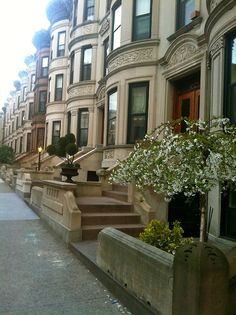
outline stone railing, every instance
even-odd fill
[[[72,184],[68,183],[50,180],[42,181],[43,187],[44,188],[35,186],[32,188],[31,201],[30,200],[31,205],[36,211],[41,218],[45,220],[56,233],[60,235],[65,242],[68,243],[72,241],[81,240],[81,212],[76,204],[75,195],[77,187],[76,184]]]

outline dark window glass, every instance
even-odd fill
[[[33,91],[35,86],[35,74],[32,74],[31,77],[30,87],[30,91]]]
[[[48,75],[48,63],[49,59],[48,57],[44,57],[42,58],[41,69],[41,77],[47,77]]]
[[[107,137],[107,145],[113,145],[115,144],[116,130],[117,112],[117,90],[112,90],[108,95],[108,118]]]
[[[224,115],[229,118],[230,118],[231,122],[236,125],[236,33],[230,34],[231,35],[226,38],[226,50],[225,57],[226,55],[225,61],[226,59],[225,80],[226,83],[225,88],[225,94]]]
[[[79,110],[78,121],[78,135],[77,140],[79,148],[80,147],[85,146],[87,145],[88,135],[89,118],[89,114],[88,109],[81,109]]]
[[[27,101],[26,100],[26,87],[23,87],[23,95],[22,99],[23,97],[23,102]]]
[[[61,101],[62,99],[63,82],[63,74],[58,74],[57,76],[56,74],[55,90],[55,101]]]
[[[107,0],[106,8],[106,12],[108,12],[110,9],[112,0]]]
[[[27,152],[30,152],[31,150],[31,133],[27,133],[27,143],[26,148]]]
[[[73,84],[74,76],[74,60],[75,56],[73,51],[70,58],[70,84]]]
[[[84,21],[89,21],[94,20],[95,10],[95,1],[93,0],[85,0],[85,4],[84,17]]]
[[[195,9],[195,0],[178,0],[177,3],[177,29],[178,29],[190,23],[191,21],[191,16]]]
[[[65,55],[65,41],[66,33],[64,30],[63,32],[59,32],[58,34],[58,38],[57,53],[57,57],[60,57]]]
[[[90,47],[86,47],[88,48],[83,48],[82,56],[81,73],[81,81],[90,80],[91,80],[91,74],[92,56],[92,48]]]
[[[133,29],[133,40],[140,40],[150,38],[151,30],[151,0],[136,0],[134,3],[134,8]]]
[[[112,36],[112,50],[116,49],[116,48],[120,47],[121,37],[121,1],[119,1],[113,9],[113,19]]]
[[[71,133],[71,114],[70,110],[67,114],[67,132],[68,134]]]
[[[59,121],[54,121],[53,123],[52,138],[52,144],[58,144],[60,136],[61,122]]]
[[[148,102],[149,86],[149,82],[143,82],[139,83],[129,84],[129,103],[128,122],[128,126],[127,143],[134,143],[138,140],[143,139],[146,133],[147,129],[147,120]]]
[[[47,91],[40,91],[39,94],[39,112],[43,112],[43,114],[46,110],[46,105],[47,95]]]
[[[73,19],[73,26],[74,28],[77,24],[77,16],[78,4],[78,0],[75,0],[74,3]]]
[[[107,38],[104,42],[103,44],[104,48],[104,71],[103,75],[106,76],[108,74],[108,70],[107,57],[109,53],[109,39]]]

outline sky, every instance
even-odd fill
[[[0,111],[9,94],[9,92],[14,89],[13,82],[16,80],[20,80],[18,74],[20,70],[25,70],[26,66],[24,62],[25,57],[35,53],[35,48],[32,43],[32,39],[35,33],[42,28],[46,29],[50,26],[46,16],[46,7],[49,1],[50,0],[14,0],[12,1],[4,1],[4,5],[2,5],[0,12],[0,37],[1,41],[0,60],[0,67],[1,71],[0,76]]]

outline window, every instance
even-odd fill
[[[32,120],[33,112],[33,107],[34,103],[32,102],[30,102],[29,105],[28,119],[31,120]]]
[[[57,57],[60,57],[65,55],[65,39],[66,33],[64,30],[63,32],[59,32],[58,35],[57,53]]]
[[[108,74],[108,70],[107,57],[109,53],[109,38],[108,38],[104,41],[103,45],[104,49],[104,65],[103,76],[106,76]]]
[[[43,57],[41,63],[42,61],[41,66],[41,77],[47,77],[48,75],[48,59],[50,58],[46,57]]]
[[[116,130],[117,110],[117,90],[115,89],[108,94],[108,118],[107,137],[107,145],[113,145],[115,144]]]
[[[17,115],[16,120],[16,129],[20,128],[19,127],[19,120]]]
[[[20,102],[20,94],[17,98],[17,108],[19,108]]]
[[[226,66],[225,73],[226,76],[225,81],[225,91],[224,93],[225,97],[224,112],[224,116],[228,117],[231,121],[231,123],[235,124],[236,126],[236,32],[234,32],[229,35],[226,39],[226,45],[225,62]]]
[[[147,129],[147,116],[148,102],[149,82],[142,82],[129,85],[129,97],[128,126],[127,143],[133,143],[137,140],[143,139],[146,133]]]
[[[52,87],[50,86],[52,86],[51,77],[49,77],[48,84],[48,102],[51,102],[51,91]]]
[[[145,39],[150,38],[151,32],[151,9],[152,1],[150,0],[138,0],[134,1],[134,7],[133,28],[133,40],[141,40]]]
[[[54,59],[53,58],[53,45],[54,47],[53,42],[54,40],[54,36],[52,36],[51,39],[50,52],[51,50],[50,56],[50,60]]]
[[[29,152],[31,151],[31,133],[27,133],[27,138],[26,151]]]
[[[74,76],[74,61],[75,55],[73,51],[70,57],[70,84],[73,84]]]
[[[26,87],[23,87],[23,102],[27,101],[26,100]]]
[[[63,83],[63,74],[58,74],[57,76],[56,74],[55,90],[55,101],[61,101],[62,99]]]
[[[78,121],[78,130],[77,143],[79,147],[85,146],[87,145],[88,135],[89,116],[89,113],[87,108],[85,109],[81,109],[79,110]]]
[[[47,91],[40,91],[39,94],[39,112],[44,113],[46,110],[46,105],[47,95]]]
[[[67,134],[71,133],[71,113],[70,110],[67,114]]]
[[[177,3],[177,29],[178,29],[190,23],[191,21],[191,16],[195,9],[195,0],[178,0]]]
[[[44,147],[44,128],[37,128],[37,139],[36,148],[41,147],[39,146]]]
[[[52,138],[52,144],[58,144],[60,136],[61,122],[59,121],[54,121],[53,123]]]
[[[81,81],[90,80],[91,80],[91,74],[92,56],[92,47],[85,47],[84,49],[83,47],[82,55],[81,72]]]
[[[32,74],[31,76],[30,87],[30,91],[33,91],[35,86],[35,74]]]
[[[78,0],[74,0],[74,4],[73,19],[73,26],[74,28],[77,24],[77,16],[78,4]]]
[[[23,151],[23,138],[21,135],[20,140],[20,144],[19,153],[22,153]]]
[[[120,47],[121,35],[121,1],[118,1],[114,7],[113,8],[113,19],[112,36],[112,50],[116,49],[116,48]]]
[[[21,116],[21,125],[23,125],[25,118],[25,112],[23,109]]]
[[[93,0],[85,0],[84,17],[84,21],[90,21],[94,20],[95,6],[95,1]]]

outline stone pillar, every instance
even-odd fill
[[[173,311],[173,315],[214,315],[218,314],[223,315],[227,315],[228,298],[229,272],[229,265],[225,256],[219,249],[206,243],[195,242],[191,245],[187,245],[177,250],[174,261]]]

